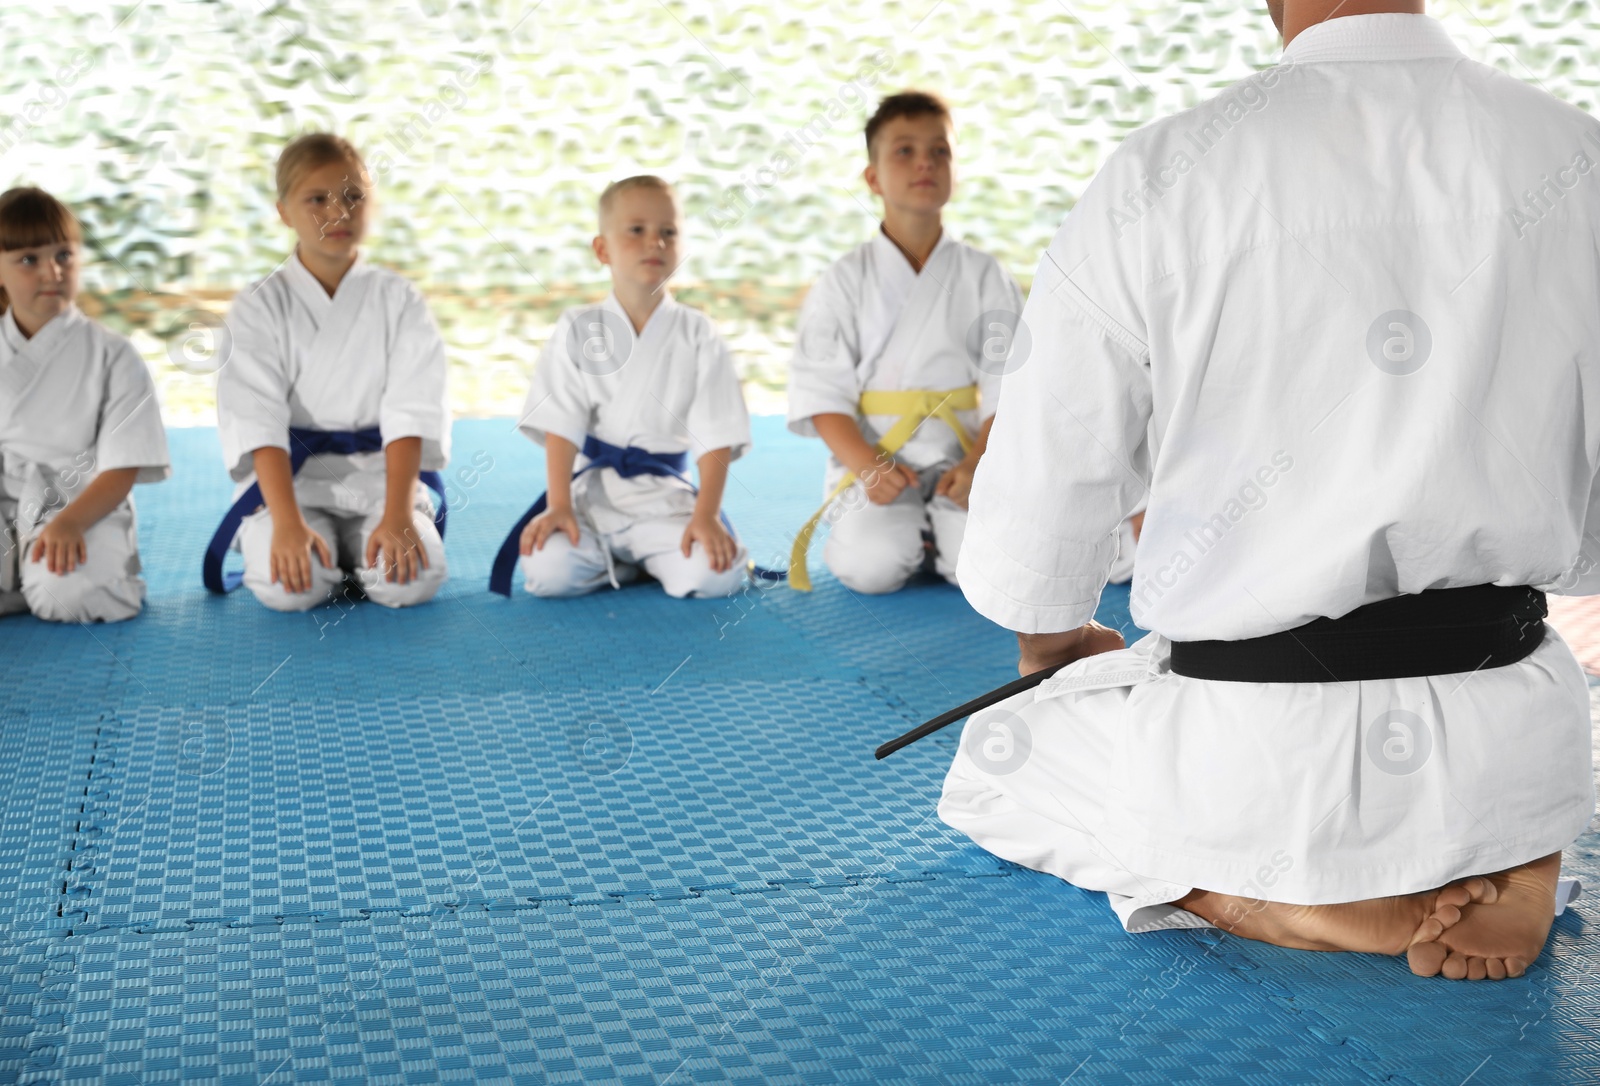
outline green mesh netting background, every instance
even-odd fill
[[[536,354],[561,307],[602,295],[607,283],[588,250],[595,196],[608,180],[640,171],[660,172],[680,184],[692,257],[675,282],[677,296],[711,312],[734,347],[756,410],[780,404],[795,311],[807,284],[835,257],[870,234],[877,214],[862,182],[861,124],[879,94],[913,85],[938,90],[957,108],[959,186],[947,219],[954,233],[997,254],[1026,287],[1039,253],[1088,180],[1125,131],[1196,103],[1280,54],[1264,4],[1250,0],[1108,0],[720,3],[679,0],[545,0],[541,3],[353,0],[179,0],[46,6],[9,1],[0,10],[3,183],[41,183],[76,206],[92,237],[83,308],[132,336],[157,367],[170,423],[213,421],[206,329],[236,289],[271,270],[292,246],[273,209],[272,165],[287,136],[318,126],[338,130],[363,147],[378,178],[381,215],[369,251],[425,287],[451,347],[454,401],[459,414],[509,413],[519,404]],[[1600,67],[1600,3],[1595,0],[1458,0],[1430,5],[1470,55],[1594,112]]]

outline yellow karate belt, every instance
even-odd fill
[[[858,408],[861,415],[898,415],[898,420],[875,446],[883,458],[891,457],[902,448],[920,426],[930,418],[937,418],[945,422],[957,435],[964,453],[971,451],[972,440],[955,412],[978,409],[978,390],[976,384],[949,390],[868,390],[861,395]],[[836,500],[858,478],[854,471],[846,474],[796,536],[792,547],[787,580],[790,587],[800,591],[810,591],[812,587],[806,564],[806,558],[812,538],[821,519]]]

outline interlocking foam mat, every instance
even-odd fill
[[[1600,1083],[1600,948],[1587,930],[1594,892],[1558,920],[1550,949],[1524,980],[1472,986],[1417,980],[1399,959],[1287,952],[1205,931],[1126,936],[1099,896],[997,860],[940,824],[933,810],[957,728],[876,763],[876,744],[1014,675],[1014,640],[970,611],[957,590],[927,577],[893,597],[856,597],[828,577],[814,552],[815,593],[757,587],[729,600],[672,601],[649,583],[563,602],[487,594],[488,562],[503,532],[540,488],[542,456],[503,419],[457,423],[446,588],[432,604],[405,613],[349,602],[298,615],[270,614],[243,592],[216,600],[199,588],[199,554],[230,493],[211,430],[173,430],[175,479],[137,492],[150,604],[139,619],[113,626],[59,627],[16,616],[0,624],[0,1082],[1009,1083]],[[823,449],[758,418],[756,451],[734,466],[727,509],[759,562],[783,565],[788,537],[819,500]],[[1570,870],[1600,888],[1600,836],[1590,834],[1568,856]],[[1134,639],[1125,586],[1108,587],[1098,617]]]

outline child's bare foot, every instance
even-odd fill
[[[1554,902],[1560,867],[1560,852],[1522,866],[1467,881],[1481,885],[1472,903],[1461,907],[1461,919],[1434,938],[1409,947],[1408,958],[1412,971],[1418,975],[1475,980],[1520,977],[1541,953],[1554,919]]]
[[[1472,890],[1460,885],[1433,891],[1333,905],[1307,906],[1274,903],[1197,890],[1175,903],[1232,934],[1289,948],[1322,951],[1346,951],[1395,955],[1403,953],[1416,944],[1434,941],[1462,918],[1462,907],[1476,899]]]

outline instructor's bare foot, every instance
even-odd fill
[[[1321,951],[1343,951],[1397,955],[1436,941],[1463,919],[1463,910],[1471,904],[1492,899],[1497,889],[1486,879],[1470,879],[1434,891],[1347,903],[1315,906],[1289,905],[1196,890],[1175,903],[1231,934],[1290,948]]]
[[[1554,919],[1554,902],[1562,854],[1555,853],[1525,865],[1467,881],[1484,885],[1472,902],[1461,907],[1461,919],[1434,938],[1408,948],[1408,961],[1416,975],[1476,980],[1520,977],[1541,953]]]

